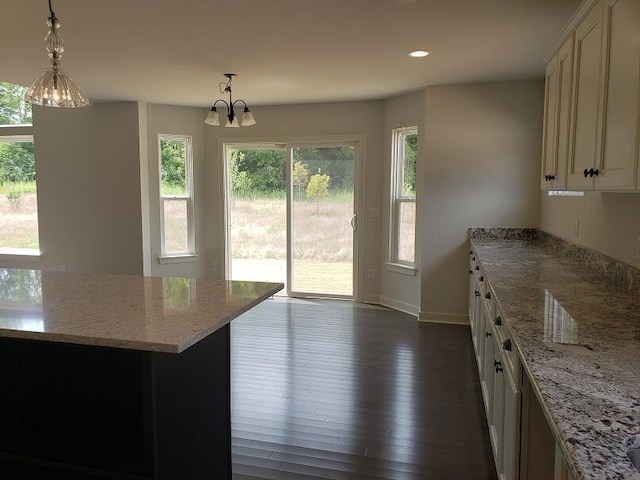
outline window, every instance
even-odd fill
[[[391,172],[392,183],[391,188],[390,263],[413,266],[415,261],[416,192],[417,127],[406,127],[393,130]]]
[[[24,87],[0,81],[0,253],[4,254],[31,255],[39,253],[36,175],[34,149],[34,139],[32,133],[30,106],[23,101]]]
[[[192,141],[190,136],[166,135],[159,135],[160,167],[160,213],[161,235],[161,253],[163,257],[193,255],[195,251],[195,240],[193,216],[192,151]]]

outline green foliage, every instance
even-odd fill
[[[282,148],[269,149],[261,148],[260,149],[230,150],[230,174],[231,186],[234,196],[251,197],[263,197],[267,196],[277,198],[283,197],[286,190],[286,150]],[[320,169],[331,173],[329,188],[333,190],[341,190],[348,191],[353,189],[354,181],[354,152],[352,147],[327,147],[317,148],[305,147],[293,149],[293,184],[298,190],[298,198],[302,197],[304,189],[309,183],[309,171],[316,171]]]
[[[231,150],[230,167],[230,172],[229,170],[232,194],[235,196],[247,196],[252,188],[252,182],[247,171],[240,171],[239,166],[239,162],[244,159],[244,152],[237,150]]]
[[[309,181],[309,172],[305,165],[301,161],[297,161],[294,165],[293,172],[293,180],[292,178],[293,185],[297,187],[298,191],[298,198],[301,199],[302,197],[302,189],[308,185]]]
[[[187,161],[187,143],[181,139],[162,139],[160,143],[161,149],[161,180],[163,188],[163,194],[185,194],[187,191],[186,166]]]
[[[246,179],[242,180],[246,188],[251,190],[255,193],[265,193],[275,191],[285,191],[286,187],[286,172],[285,149],[248,149],[246,150],[233,150],[231,154],[232,158],[236,155],[236,162],[238,173],[236,178],[240,181],[241,172],[246,172]]]
[[[329,191],[330,176],[321,173],[321,169],[318,169],[318,173],[311,177],[307,186],[307,198],[315,200],[316,204],[316,214],[319,210],[320,201],[328,196]]]
[[[0,142],[0,184],[20,182],[32,182],[36,179],[34,150],[32,142]]]
[[[27,89],[24,87],[6,82],[0,82],[0,125],[13,124],[32,124],[32,115],[31,106],[24,101],[23,97]]]
[[[405,148],[404,152],[405,156],[404,160],[403,183],[403,196],[415,196],[416,188],[416,170],[417,148],[417,142],[418,138],[417,134],[410,134],[405,136]]]
[[[18,189],[11,189],[6,195],[7,198],[11,206],[15,211],[19,211],[22,203],[22,199],[24,195],[24,192]]]

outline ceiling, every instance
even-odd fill
[[[233,84],[234,98],[243,98],[251,106],[387,98],[431,85],[533,78],[544,76],[543,56],[581,0],[229,0],[53,0],[53,7],[62,26],[66,47],[62,64],[93,100],[137,100],[155,103],[207,107],[220,96],[218,86],[226,71],[239,74]],[[48,11],[47,0],[2,0],[0,27],[0,79],[28,86],[49,64],[44,44]],[[415,49],[429,50],[433,54],[423,59],[408,58],[407,53]]]

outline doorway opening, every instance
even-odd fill
[[[289,144],[258,144],[252,143],[228,144],[224,147],[227,184],[227,279],[279,282],[285,283],[285,293],[290,296],[313,296],[339,298],[354,298],[356,218],[355,214],[356,144],[343,142],[339,143]]]

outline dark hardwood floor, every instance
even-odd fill
[[[413,317],[389,310],[336,301],[296,300],[278,298],[265,302],[231,323],[233,480],[274,479],[448,479],[483,480],[496,478],[477,372],[468,327],[417,323]]]

